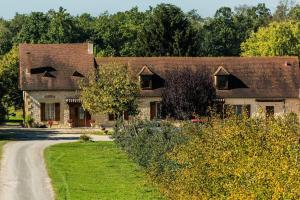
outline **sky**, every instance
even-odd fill
[[[256,5],[259,3],[265,3],[271,10],[275,9],[279,1],[280,0],[210,0],[143,0],[85,0],[0,0],[0,17],[7,19],[13,18],[16,12],[23,14],[29,13],[32,11],[37,11],[46,12],[50,9],[54,9],[56,10],[61,6],[73,15],[77,15],[83,13],[89,13],[95,16],[107,11],[110,13],[114,13],[120,11],[124,11],[129,9],[135,6],[139,6],[140,10],[145,10],[149,8],[149,6],[154,6],[160,3],[170,3],[178,6],[184,10],[184,11],[188,11],[194,9],[198,10],[198,13],[203,17],[213,16],[213,15],[217,9],[223,6],[228,6],[233,8],[239,5]]]

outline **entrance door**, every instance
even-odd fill
[[[85,111],[80,103],[71,103],[73,104],[69,104],[70,114],[70,118],[73,122],[73,126],[78,127],[90,127],[89,119],[90,120],[91,120],[91,116],[88,111]]]

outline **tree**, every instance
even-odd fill
[[[9,53],[5,54],[3,58],[0,61],[0,118],[2,115],[2,118],[7,112],[8,107],[11,106],[20,107],[22,103],[22,94],[20,90],[18,88],[18,71],[19,63],[18,52],[18,48],[14,47]]]
[[[252,32],[257,32],[257,31],[260,27],[267,26],[269,23],[271,19],[271,14],[270,9],[266,8],[265,4],[259,4],[256,6],[242,6],[235,8],[234,20],[237,37],[238,47],[243,42],[250,36]]]
[[[48,11],[48,15],[50,19],[49,29],[47,35],[47,42],[50,43],[64,43],[81,42],[77,39],[80,37],[78,33],[78,27],[77,27],[74,19],[64,8],[60,7],[58,11],[52,10]]]
[[[45,43],[47,40],[47,34],[49,27],[50,20],[48,16],[43,13],[39,12],[33,12],[25,18],[25,21],[17,37],[16,41],[19,43],[25,43],[23,42],[30,43]]]
[[[168,72],[166,76],[166,84],[164,89],[162,93],[163,112],[165,116],[169,116],[178,119],[190,119],[194,115],[207,115],[209,105],[212,106],[212,102],[215,97],[215,91],[210,74],[204,71],[200,70],[193,71],[192,69],[188,68],[179,68],[175,70]]]
[[[288,14],[288,18],[291,20],[300,20],[300,5],[298,4],[296,5],[290,9],[289,13]]]
[[[0,59],[2,54],[3,55],[9,51],[11,49],[12,45],[12,40],[13,36],[11,31],[10,30],[8,26],[8,23],[0,18]]]
[[[199,51],[197,42],[195,42],[195,33],[188,18],[183,11],[179,8],[173,5],[169,4],[161,4],[156,7],[149,10],[143,26],[138,36],[138,41],[140,49],[140,56],[190,56],[197,55],[198,51]]]
[[[269,26],[260,28],[257,33],[252,33],[250,37],[241,45],[242,51],[242,56],[292,56],[292,55],[296,56],[300,56],[300,44],[299,46],[300,38],[300,23],[293,21],[286,21],[284,22],[272,22]]]
[[[81,98],[83,103],[83,107],[93,114],[113,114],[118,117],[127,110],[130,115],[136,114],[137,109],[136,100],[139,94],[139,87],[137,83],[131,78],[126,66],[115,64],[117,63],[111,63],[106,65],[101,65],[101,67],[94,72],[90,74],[87,81],[81,82]]]
[[[237,35],[234,20],[234,14],[230,8],[226,7],[221,7],[216,13],[213,19],[210,19],[204,26],[204,50],[206,55],[211,56],[234,56],[239,55],[239,48],[240,44],[237,39]]]
[[[278,5],[277,6],[277,7],[273,15],[273,19],[276,21],[281,21],[286,20],[288,19],[288,15],[290,11],[294,5],[295,4],[294,1],[288,0],[280,0]]]
[[[110,15],[106,12],[97,18],[95,23],[94,32],[92,40],[93,40],[97,49],[98,55],[103,56],[136,56],[138,52],[137,45],[137,37],[139,30],[143,27],[141,27],[145,17],[145,14],[139,11],[137,7],[135,7],[128,11],[115,13],[117,14]]]

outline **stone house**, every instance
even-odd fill
[[[20,44],[20,56],[19,84],[24,96],[24,107],[25,115],[30,115],[37,124],[46,124],[48,120],[53,120],[56,127],[66,127],[70,118],[76,126],[89,126],[89,120],[94,119],[98,125],[110,126],[114,124],[114,118],[110,115],[91,115],[82,108],[79,96],[78,81],[83,80],[90,71],[105,64],[113,62],[126,65],[132,74],[139,78],[141,85],[141,94],[138,100],[140,113],[139,117],[147,119],[159,118],[161,109],[161,96],[165,79],[166,73],[184,66],[193,69],[199,69],[210,73],[214,81],[219,102],[223,105],[231,104],[238,115],[245,107],[251,116],[256,115],[259,109],[263,110],[269,115],[278,115],[291,112],[299,114],[300,75],[299,66],[298,57],[208,57],[107,57],[95,58],[93,54],[93,45],[88,43],[82,44]]]

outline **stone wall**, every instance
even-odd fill
[[[295,113],[299,116],[300,100],[298,99],[285,99],[284,101],[280,102],[257,102],[256,99],[252,98],[229,98],[225,99],[225,104],[234,105],[251,105],[251,116],[253,116],[258,115],[258,114],[260,110],[264,112],[266,111],[266,106],[274,106],[275,117],[276,116],[281,115],[285,113],[289,113],[291,112]]]
[[[60,103],[60,122],[54,122],[54,127],[68,127],[69,113],[69,107],[66,102],[66,98],[78,96],[78,93],[71,91],[31,91],[29,92],[24,92],[25,115],[31,115],[33,118],[35,123],[42,124],[46,122],[41,122],[41,118],[40,103]],[[299,115],[300,105],[300,99],[287,99],[282,102],[258,102],[253,98],[229,98],[225,100],[225,104],[236,105],[251,105],[251,116],[257,115],[259,110],[265,111],[266,106],[274,106],[275,111],[275,115],[280,115],[286,113],[293,112]],[[139,114],[137,118],[150,120],[150,102],[157,102],[161,101],[161,97],[144,97],[138,99],[138,104]],[[99,114],[91,116],[96,122],[96,126],[110,127],[114,125],[116,121],[109,121],[107,114]]]

